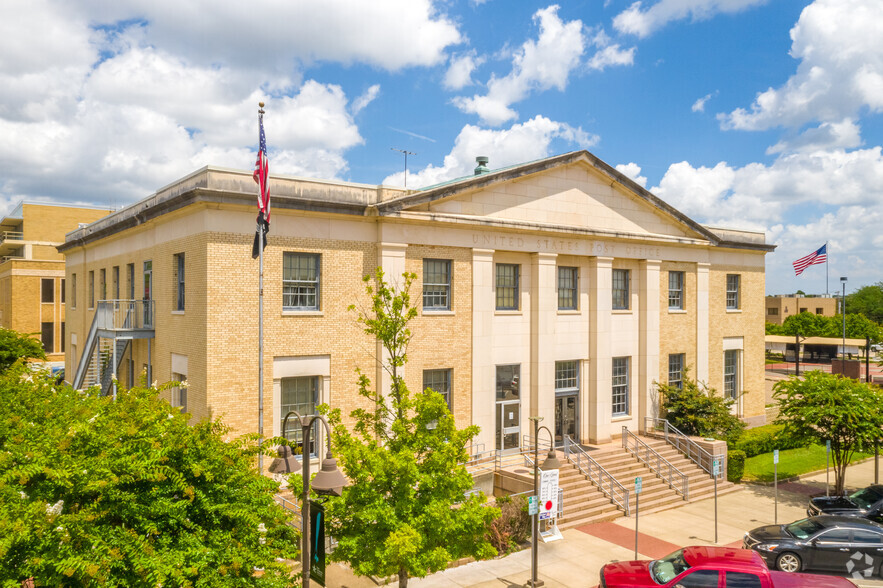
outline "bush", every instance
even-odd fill
[[[657,383],[658,390],[661,398],[661,413],[669,422],[684,434],[725,439],[729,442],[738,439],[746,425],[730,411],[735,400],[722,397],[714,389],[689,378],[685,371],[681,388]]]
[[[489,527],[487,537],[498,553],[504,554],[515,549],[529,539],[531,531],[531,521],[528,512],[528,505],[525,496],[504,496],[496,499],[496,504],[501,510],[501,516],[494,520]]]
[[[728,444],[730,448],[742,451],[749,457],[772,452],[776,449],[782,450],[803,447],[805,444],[799,440],[784,434],[784,425],[769,424],[744,431],[736,441]]]
[[[746,452],[739,450],[728,451],[727,468],[727,478],[729,482],[736,483],[740,482],[743,475],[745,467]]]

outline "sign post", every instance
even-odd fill
[[[311,578],[323,586],[326,586],[325,567],[325,534],[324,530],[325,522],[325,518],[324,507],[322,503],[310,500],[310,505],[310,564],[308,572],[304,570],[304,573],[308,573]]]
[[[777,484],[777,466],[779,459],[779,450],[777,449],[773,451],[774,473],[774,524],[777,524],[777,507],[778,503]]]
[[[826,439],[826,496],[829,496],[829,469],[830,457],[831,441]]]
[[[714,542],[718,543],[718,522],[717,493],[718,477],[720,476],[721,466],[719,459],[715,459],[713,462],[714,493],[714,506],[715,528],[715,538]]]
[[[635,552],[634,556],[636,561],[638,558],[638,528],[639,506],[639,496],[641,492],[642,488],[642,477],[636,477],[635,480]]]
[[[528,511],[529,516],[533,516],[538,514],[538,500],[537,496],[529,496],[528,501],[529,513]]]

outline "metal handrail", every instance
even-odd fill
[[[23,240],[23,232],[13,231],[2,231],[2,240]]]
[[[584,450],[568,436],[564,436],[564,452],[567,459],[573,465],[605,494],[610,500],[624,511],[626,516],[630,516],[629,491]]]
[[[713,455],[675,427],[670,424],[668,420],[654,417],[645,417],[645,435],[654,432],[661,432],[666,442],[674,447],[710,475],[714,476],[714,462],[717,461],[723,466],[725,458],[724,454]]]
[[[688,500],[688,477],[642,440],[623,426],[622,431],[622,444],[624,449],[633,455],[673,489]],[[631,440],[633,446],[629,446]]]
[[[154,329],[155,301],[147,299],[108,299],[98,301],[96,312],[96,317],[99,329],[112,330]]]

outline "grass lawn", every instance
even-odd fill
[[[779,480],[811,472],[826,469],[826,450],[824,445],[813,445],[805,448],[783,450],[779,452],[778,475]],[[746,459],[743,481],[773,482],[774,476],[773,453],[766,453]],[[853,462],[873,455],[869,454],[856,452],[853,456]]]

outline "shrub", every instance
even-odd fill
[[[738,483],[741,479],[744,473],[745,466],[746,452],[739,450],[728,451],[727,470],[727,480],[733,483]]]
[[[528,512],[527,501],[524,496],[504,496],[496,499],[496,504],[501,510],[501,515],[490,524],[486,537],[500,554],[504,554],[516,548],[520,544],[525,542],[529,539],[531,531],[531,521]]]
[[[658,390],[661,398],[661,412],[670,423],[685,434],[707,437],[714,437],[733,441],[740,436],[746,425],[730,411],[734,401],[717,394],[715,390],[693,380],[685,372],[681,388],[657,383]]]
[[[770,424],[743,431],[741,436],[734,442],[728,443],[731,449],[743,451],[749,457],[771,452],[776,449],[782,450],[802,447],[806,444],[800,440],[784,434],[784,426],[779,424]]]

